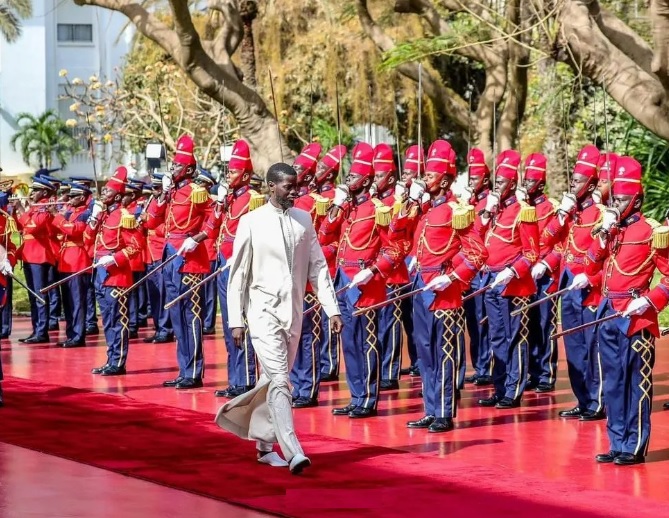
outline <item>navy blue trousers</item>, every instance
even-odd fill
[[[204,285],[205,310],[204,321],[203,325],[204,329],[215,329],[218,304],[217,284],[212,280]],[[210,261],[210,274],[214,272],[217,268],[217,261]]]
[[[141,284],[128,294],[130,312],[129,317],[129,327],[131,332],[137,332],[138,330],[140,317],[140,309],[142,301],[142,296],[140,296],[140,292],[145,289],[145,285]],[[133,283],[135,283],[141,279],[145,274],[145,271],[132,271]]]
[[[557,314],[558,310],[556,298],[528,310],[530,317],[530,346],[529,379],[535,383],[540,383],[552,385],[556,383],[558,355],[557,341],[550,338],[556,331],[557,325]],[[546,291],[550,285],[552,280],[551,275],[545,275],[536,281],[538,299],[544,299],[547,295]]]
[[[87,299],[86,302],[86,327],[88,328],[97,327],[98,325],[97,308],[94,281],[94,275],[88,275],[89,283],[88,288],[86,294]]]
[[[226,269],[216,277],[220,302],[225,342],[228,355],[228,381],[230,385],[234,387],[245,386],[255,386],[257,378],[257,372],[255,352],[253,348],[248,330],[245,333],[245,339],[242,348],[235,347],[232,337],[231,330],[228,325],[227,294],[227,286],[229,275],[229,269]],[[224,257],[219,253],[219,267],[225,266],[226,262]]]
[[[323,337],[321,341],[320,366],[320,378],[325,378],[339,375],[341,335],[331,332],[329,319],[324,310],[320,309],[323,332]]]
[[[58,326],[59,319],[62,315],[62,293],[63,287],[59,285],[59,287],[49,291],[49,315],[48,319],[49,327]],[[49,265],[46,284],[50,285],[57,281],[59,277],[56,267],[52,265]]]
[[[430,415],[440,418],[455,418],[457,411],[457,392],[461,368],[466,363],[459,357],[464,348],[465,338],[464,334],[465,318],[463,309],[432,311],[428,309],[432,300],[429,293],[416,295],[413,302],[414,332],[417,354],[417,361],[423,385],[423,396],[426,415]],[[419,277],[416,283],[416,288],[425,285]]]
[[[6,291],[6,299],[4,307],[2,308],[1,319],[2,322],[0,335],[7,336],[11,335],[12,329],[13,292],[13,280],[10,276],[6,280],[7,284]]]
[[[486,310],[489,321],[489,339],[493,355],[493,381],[496,397],[501,398],[508,398],[516,401],[521,398],[527,382],[529,347],[529,312],[525,311],[519,315],[512,317],[510,313],[526,305],[529,301],[529,297],[512,297],[502,296],[503,286],[498,286],[487,291],[484,295]],[[494,279],[495,274],[487,273],[484,277],[484,283],[491,283]]]
[[[107,277],[107,271],[102,267],[96,267],[95,272],[95,286],[96,296],[101,312],[103,328],[107,345],[107,360],[106,364],[115,367],[125,367],[128,353],[129,339],[129,308],[127,295],[122,295],[125,288],[110,287],[102,285]]]
[[[163,270],[149,277],[146,281],[152,319],[157,337],[166,337],[173,334],[173,331],[168,310],[163,309],[166,303],[166,292],[164,274]],[[148,265],[147,273],[152,271],[161,264],[161,261],[156,261]]]
[[[487,376],[486,377],[492,376],[492,351],[488,335],[489,333],[489,325],[487,317],[484,295],[480,295],[463,302],[465,313],[470,346],[470,351],[471,363],[477,377]],[[483,277],[484,274],[478,272],[472,281],[470,290],[464,294],[468,294],[481,288],[484,286]]]
[[[376,311],[368,311],[358,316],[352,314],[356,309],[352,300],[344,290],[339,296],[339,305],[344,326],[342,333],[343,353],[346,370],[346,380],[351,393],[351,404],[368,409],[376,408],[378,402],[380,373],[380,355],[377,331],[378,327],[378,316]],[[335,289],[340,290],[351,281],[340,269],[336,274]]]
[[[567,361],[569,378],[572,390],[577,399],[579,408],[597,412],[603,410],[603,399],[599,349],[597,344],[596,327],[592,326],[581,331],[564,336],[565,352]],[[584,306],[583,301],[591,290],[587,289],[581,290],[570,290],[561,297],[561,321],[563,331],[595,320],[597,308]],[[574,276],[568,268],[561,275],[560,289],[570,285]]]
[[[66,324],[66,336],[68,340],[72,340],[78,342],[83,342],[85,338],[86,320],[86,309],[87,294],[90,283],[91,274],[81,274],[67,281],[64,286],[62,303]],[[71,275],[68,273],[61,273],[62,276]]]
[[[52,290],[41,296],[47,304],[36,301],[35,297],[29,294],[29,299],[31,311],[31,319],[34,336],[44,337],[48,336],[50,306],[51,296],[56,290]],[[48,263],[36,264],[24,262],[23,266],[27,286],[36,293],[40,293],[40,290],[49,284],[49,271],[54,267]]]
[[[378,310],[379,330],[378,336],[381,348],[381,379],[387,381],[399,381],[402,356],[402,312],[401,301],[396,301]],[[386,290],[388,294],[396,290],[400,285],[393,284],[387,286]],[[388,297],[397,296],[397,293]]]
[[[202,344],[202,315],[203,311],[202,286],[168,309],[170,318],[177,341],[177,358],[180,377],[197,380],[204,378],[204,352]],[[165,282],[167,301],[174,300],[203,278],[203,274],[187,274],[179,271],[183,265],[183,258],[180,257],[168,263],[162,270]],[[163,256],[163,260],[175,254],[177,250],[172,246],[167,244]]]
[[[598,325],[598,339],[602,365],[604,397],[606,403],[607,429],[611,450],[645,456],[647,453],[651,430],[651,412],[653,393],[652,371],[655,360],[654,337],[645,329],[629,337],[619,328],[622,318],[608,321]],[[615,312],[606,299],[600,306],[599,316],[606,316]]]
[[[314,398],[318,396],[320,381],[320,352],[323,333],[320,307],[303,318],[300,341],[293,366],[290,372],[290,380],[293,387],[292,397]],[[318,303],[314,293],[306,293],[303,304],[304,312]]]

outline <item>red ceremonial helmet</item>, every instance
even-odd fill
[[[300,154],[296,158],[293,164],[293,167],[297,173],[297,179],[298,185],[307,184],[314,178],[318,161],[322,148],[320,144],[316,142],[309,144],[303,148]]]
[[[195,144],[192,138],[188,135],[182,135],[177,141],[176,149],[172,166],[172,173],[173,181],[176,183],[187,177],[188,173],[194,171],[196,163],[194,152]]]
[[[128,173],[128,169],[124,166],[118,166],[111,178],[107,182],[106,187],[114,191],[119,194],[125,194],[125,188],[127,183]]]
[[[525,158],[524,165],[524,173],[523,184],[529,196],[538,193],[543,190],[546,182],[547,160],[546,156],[540,153],[532,153]]]
[[[250,155],[250,149],[248,144],[244,139],[239,139],[233,146],[230,159],[228,165],[227,182],[230,188],[237,189],[249,184],[253,171],[253,167]]]
[[[423,174],[425,169],[424,158],[424,152],[422,147],[418,145],[412,145],[405,151],[405,159],[402,174],[402,181],[409,186],[412,179],[421,177]]]
[[[346,183],[353,195],[363,190],[365,182],[373,179],[374,172],[372,162],[374,155],[374,151],[371,145],[364,142],[360,142],[353,148],[353,160]]]
[[[640,163],[632,157],[627,156],[623,156],[618,158],[611,188],[612,192],[612,196],[623,195],[633,196],[631,200],[621,212],[620,219],[622,220],[638,210],[633,207],[637,200],[643,197],[642,174],[642,167]],[[619,204],[615,201],[614,205],[619,208]]]
[[[490,172],[485,160],[485,156],[482,150],[478,148],[472,148],[468,153],[467,158],[469,178],[470,180],[469,187],[473,192],[474,194],[478,194],[483,188],[484,181],[489,178]]]
[[[384,192],[395,183],[397,168],[393,156],[393,150],[388,144],[382,143],[377,145],[374,149],[373,168],[375,177],[374,182],[376,185],[376,189],[379,194]]]
[[[593,198],[598,195],[598,203],[606,203],[610,196],[611,184],[615,174],[617,161],[620,157],[614,153],[607,152],[600,155],[598,166],[599,170],[599,177],[597,187],[593,193]]]
[[[590,185],[596,185],[598,178],[597,170],[600,157],[600,153],[596,146],[590,144],[583,147],[579,153],[573,170],[571,186],[571,191],[579,201],[587,197]]]
[[[326,153],[326,154],[316,166],[315,180],[318,185],[321,185],[328,181],[333,181],[339,172],[341,161],[348,151],[345,145],[337,145]]]
[[[496,159],[496,169],[495,176],[496,182],[495,189],[499,195],[501,200],[507,199],[515,190],[518,180],[518,171],[521,160],[521,156],[519,152],[513,149],[509,149],[501,152]]]
[[[452,172],[451,157],[453,156],[451,144],[444,140],[435,140],[428,150],[427,159],[425,169],[425,175],[426,191],[433,195],[441,189],[440,185],[445,175],[454,176]]]

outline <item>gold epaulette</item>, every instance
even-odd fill
[[[468,205],[459,204],[453,209],[452,222],[452,228],[455,230],[462,230],[467,228],[474,222],[475,216],[474,206]]]
[[[266,203],[266,199],[264,195],[257,192],[253,190],[250,190],[251,197],[249,203],[249,212],[254,210],[262,206]]]
[[[519,214],[519,218],[520,222],[529,223],[536,223],[537,221],[536,208],[524,202],[520,202],[521,208]]]
[[[665,249],[669,248],[669,226],[660,225],[659,223],[653,220],[648,220],[649,224],[651,221],[657,225],[657,226],[650,225],[653,227],[652,240],[652,246],[656,249]]]
[[[372,198],[372,202],[374,203],[375,207],[375,223],[380,226],[386,227],[389,226],[392,220],[392,207],[387,206],[380,200],[376,198]]]
[[[137,228],[137,221],[134,215],[129,212],[125,209],[122,209],[121,222],[121,227],[125,229],[133,229]]]
[[[315,201],[315,208],[317,216],[326,216],[330,205],[330,200],[316,193],[311,193],[310,195]]]
[[[399,214],[404,204],[404,200],[402,196],[400,196],[394,195],[394,203],[392,208],[393,210],[392,214],[395,215]]]
[[[204,203],[211,200],[208,191],[203,187],[195,184],[191,184],[192,188],[190,195],[190,199],[193,203],[198,204]]]

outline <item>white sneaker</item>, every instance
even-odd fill
[[[290,470],[292,474],[297,475],[301,473],[307,467],[311,466],[311,462],[309,458],[301,454],[297,454],[290,460]]]
[[[278,455],[278,453],[274,452],[270,452],[257,459],[259,463],[265,464],[274,467],[288,467],[289,463]]]

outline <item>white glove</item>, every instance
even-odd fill
[[[545,274],[548,268],[545,263],[539,262],[532,267],[531,273],[533,280],[537,280],[543,277]]]
[[[369,192],[370,197],[373,197],[377,195],[378,193],[378,187],[376,183],[372,183],[370,187]]]
[[[408,266],[408,270],[409,274],[411,274],[415,271],[417,264],[417,259],[416,257],[412,257],[410,261]]]
[[[104,206],[102,202],[98,200],[96,200],[93,204],[91,215],[91,218],[96,219],[98,219],[98,216],[103,212],[104,208]]]
[[[452,279],[446,274],[437,276],[433,279],[425,286],[424,291],[430,290],[437,291],[442,291],[452,284]]]
[[[516,189],[515,194],[518,201],[522,201],[523,202],[527,201],[529,197],[526,189],[522,187],[520,187]]]
[[[576,208],[577,202],[576,196],[570,193],[564,193],[559,207],[558,208],[559,211],[568,214]]]
[[[402,182],[398,182],[395,187],[395,196],[399,198],[403,198],[406,194],[407,190],[406,185]]]
[[[169,192],[172,188],[174,184],[171,175],[167,174],[165,174],[162,178],[162,187],[164,192]]]
[[[191,237],[185,239],[183,243],[176,254],[180,255],[184,255],[185,253],[189,253],[195,250],[199,243]]]
[[[217,198],[217,202],[220,203],[224,203],[229,193],[229,187],[226,183],[222,183],[218,185]]]
[[[601,192],[597,189],[595,189],[592,194],[592,198],[595,204],[600,204],[602,199],[602,197]]]
[[[421,201],[422,196],[425,192],[425,187],[426,189],[425,183],[420,180],[417,179],[413,180],[409,189],[409,197],[412,201],[417,202]]]
[[[602,229],[608,231],[614,226],[618,223],[619,217],[620,216],[619,211],[615,208],[607,208],[604,212],[602,224]]]
[[[468,205],[474,196],[474,192],[468,187],[464,187],[462,196],[463,202],[464,200]]]
[[[569,290],[583,289],[591,285],[589,279],[585,273],[582,273],[575,275],[573,280],[570,286],[569,285]]]
[[[102,257],[97,261],[96,266],[100,266],[104,268],[106,268],[112,264],[116,264],[114,259],[112,255],[107,255]]]
[[[628,317],[634,315],[641,315],[651,307],[650,301],[645,297],[639,297],[641,298],[632,299],[623,313],[623,317]]]
[[[349,196],[350,191],[347,186],[343,185],[338,185],[335,189],[333,200],[333,205],[340,207],[345,203]]]
[[[6,259],[2,265],[0,265],[0,273],[4,275],[9,275],[13,273],[13,269],[10,262]]]
[[[373,271],[369,268],[365,268],[356,274],[353,278],[350,284],[350,288],[357,286],[366,285],[374,276]]]
[[[491,289],[497,286],[506,286],[515,276],[515,272],[509,267],[508,267],[498,273],[495,278],[491,285],[490,284]]]
[[[494,192],[490,192],[487,197],[486,200],[485,210],[490,213],[496,212],[500,202],[500,196]]]
[[[421,198],[421,203],[424,204],[428,203],[430,200],[430,195],[428,192],[424,192]]]

